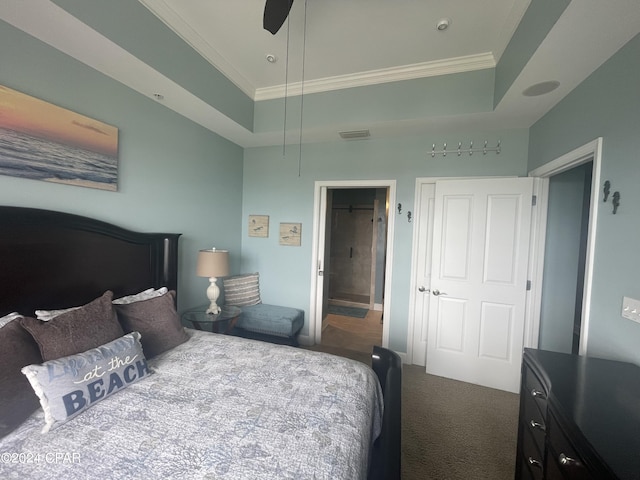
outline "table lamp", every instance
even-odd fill
[[[197,275],[203,277],[209,277],[210,284],[207,289],[206,293],[210,303],[209,307],[206,311],[207,314],[219,314],[221,309],[216,302],[220,294],[220,290],[216,283],[218,277],[228,276],[229,272],[229,252],[225,250],[218,250],[214,248],[209,250],[200,250],[198,254],[197,263]]]

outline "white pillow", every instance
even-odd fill
[[[12,312],[2,317],[0,317],[0,328],[7,324],[15,319],[23,317],[22,315],[16,312]]]
[[[151,288],[137,294],[126,296],[113,300],[112,303],[120,305],[129,304],[150,299],[152,298],[159,297],[167,293],[168,289],[166,287],[162,287],[158,290]]]
[[[56,317],[64,313],[75,310],[82,307],[78,306],[76,307],[72,307],[63,309],[53,310],[36,310],[35,313],[38,320],[44,321],[48,321],[52,320]]]
[[[121,297],[112,301],[113,304],[129,304],[161,296],[167,293],[168,290],[165,286],[158,289],[150,288],[137,294]],[[72,307],[64,309],[54,310],[37,310],[35,311],[37,319],[43,321],[50,321],[62,314],[80,308],[80,306],[76,307]]]

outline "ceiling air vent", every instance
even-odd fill
[[[363,130],[343,131],[339,132],[339,134],[342,139],[350,140],[355,139],[361,139],[370,137],[370,131],[367,129]]]

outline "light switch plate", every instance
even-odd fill
[[[621,313],[622,317],[640,323],[640,301],[632,298],[627,297],[623,297],[622,307],[622,311]]]

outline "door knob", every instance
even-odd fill
[[[447,293],[443,292],[441,292],[437,289],[436,289],[432,291],[432,293],[434,296],[447,295]]]
[[[426,293],[430,292],[430,289],[425,288],[424,286],[421,286],[418,288],[419,292],[428,292]]]

